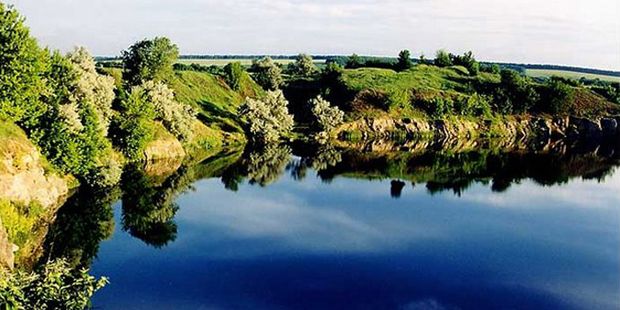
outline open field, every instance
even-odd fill
[[[620,82],[620,77],[614,76],[594,74],[585,73],[569,71],[557,70],[549,70],[531,69],[527,69],[526,72],[527,75],[533,77],[542,77],[559,76],[561,77],[578,79],[583,77],[590,79],[595,79],[597,78],[601,80],[616,82]]]
[[[224,66],[231,62],[239,62],[245,66],[249,66],[253,63],[251,57],[246,59],[179,59],[176,63],[189,64],[195,64],[211,66],[210,65]],[[274,59],[274,62],[279,63],[285,65],[289,63],[294,62],[294,59]],[[314,63],[318,65],[325,63],[325,60],[314,60]]]

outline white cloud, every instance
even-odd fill
[[[178,43],[184,53],[295,53],[301,51],[324,54],[360,54],[395,55],[403,47],[430,55],[439,48],[447,48],[456,52],[474,50],[480,59],[504,61],[565,64],[616,69],[620,70],[620,5],[617,0],[569,1],[544,1],[526,0],[508,1],[474,0],[470,1],[448,0],[431,1],[423,0],[354,1],[350,0],[316,1],[294,0],[234,0],[230,1],[196,0],[179,1],[163,0],[99,0],[87,1],[65,0],[10,0],[27,17],[35,35],[52,47],[66,50],[77,44],[86,45],[97,54],[116,54],[136,40],[157,35],[167,35]]]

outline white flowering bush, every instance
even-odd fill
[[[315,119],[315,126],[321,131],[329,132],[343,123],[344,119],[344,112],[337,107],[331,105],[328,101],[324,99],[320,96],[310,100],[311,111],[313,116]]]
[[[193,124],[196,118],[196,113],[192,107],[178,102],[174,98],[174,92],[165,83],[161,82],[148,81],[140,86],[143,89],[146,96],[146,100],[152,104],[155,110],[156,118],[161,120],[167,129],[181,140],[191,140],[193,137]]]
[[[249,126],[249,132],[253,141],[257,143],[262,144],[277,142],[283,136],[291,132],[293,128],[294,124],[293,116],[289,112],[287,107],[288,103],[280,89],[275,91],[268,91],[264,99],[257,99],[247,98],[245,103],[240,108],[240,114],[247,119]]]

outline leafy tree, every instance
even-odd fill
[[[355,53],[348,57],[348,58],[347,62],[345,66],[347,68],[353,69],[358,68],[362,65],[362,61],[360,57],[356,54]]]
[[[132,88],[131,92],[119,100],[120,102],[119,106],[120,110],[114,119],[112,125],[111,137],[115,145],[119,147],[125,155],[130,159],[142,159],[145,147],[153,139],[154,133],[154,129],[152,125],[152,121],[155,117],[155,111],[153,105],[147,101],[144,88],[136,86]]]
[[[44,72],[48,71],[48,53],[38,47],[36,40],[30,36],[29,30],[24,24],[24,20],[15,9],[0,2],[0,119],[9,119],[22,125],[28,129],[37,124],[40,116],[46,112],[46,106],[41,100],[41,96],[48,91],[44,77]]]
[[[344,114],[339,108],[335,106],[331,106],[329,102],[324,99],[319,95],[317,98],[311,99],[309,103],[311,107],[311,112],[314,117],[315,121],[315,125],[320,131],[324,131],[328,132],[332,130],[343,123],[344,119]]]
[[[176,61],[179,55],[178,47],[167,38],[163,37],[157,37],[151,40],[142,40],[129,47],[128,50],[122,52],[123,66],[124,70],[123,77],[126,83],[130,86],[134,86],[139,85],[149,80],[160,81],[164,80],[172,73],[173,65]]]
[[[281,90],[275,91],[268,91],[264,99],[257,99],[247,98],[245,103],[240,108],[239,113],[245,116],[247,120],[250,134],[253,142],[261,144],[276,142],[284,135],[288,134],[292,130],[294,123],[293,116],[289,114],[287,107],[288,103]]]
[[[296,58],[295,62],[291,63],[288,67],[288,72],[293,75],[301,77],[309,77],[317,72],[317,68],[315,65],[311,56],[307,54],[299,54]]]
[[[472,52],[470,51],[461,56],[455,55],[450,54],[449,56],[451,60],[451,61],[454,65],[463,66],[470,72],[470,75],[474,76],[478,75],[478,74],[480,70],[480,66],[479,64],[474,57]]]
[[[224,67],[224,75],[226,82],[230,87],[232,89],[236,91],[240,90],[241,86],[241,82],[243,75],[244,70],[240,62],[231,62]]]
[[[399,53],[398,57],[398,61],[397,66],[396,64],[397,69],[402,71],[407,70],[413,67],[413,63],[411,60],[411,55],[409,51],[408,50],[404,50]]]
[[[254,78],[257,83],[262,87],[267,90],[274,90],[279,89],[284,82],[282,75],[282,69],[269,57],[265,57],[258,60],[253,61],[251,69],[254,73]]]
[[[246,162],[248,179],[250,184],[257,184],[263,187],[268,185],[276,181],[284,171],[291,159],[292,152],[289,146],[273,144],[268,144],[254,150],[250,153]]]
[[[444,50],[438,50],[436,54],[435,60],[434,62],[436,66],[443,67],[452,66],[453,64],[449,54]]]

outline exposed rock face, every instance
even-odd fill
[[[568,138],[613,136],[620,133],[619,118],[608,118],[592,119],[573,117],[546,117],[516,116],[493,122],[483,120],[477,121],[466,119],[431,120],[417,119],[396,119],[387,117],[379,118],[366,118],[345,124],[336,130],[336,134],[341,135],[354,132],[361,135],[362,140],[371,139],[386,139],[394,137],[408,137],[431,136],[437,139],[445,139],[482,136],[492,136],[515,141],[526,139],[539,138],[545,139],[552,138]]]
[[[146,161],[152,161],[164,159],[177,158],[183,158],[186,154],[182,145],[177,139],[174,138],[170,139],[161,139],[150,142],[146,147],[144,153]]]
[[[9,243],[8,236],[2,224],[2,219],[0,219],[0,269],[7,268],[12,269],[14,264],[13,244]]]
[[[2,146],[0,149],[0,199],[21,203],[26,205],[35,202],[47,207],[54,205],[64,196],[68,194],[69,189],[66,178],[62,178],[52,173],[46,172],[42,157],[38,151],[29,141],[10,137],[0,137],[0,143]]]

